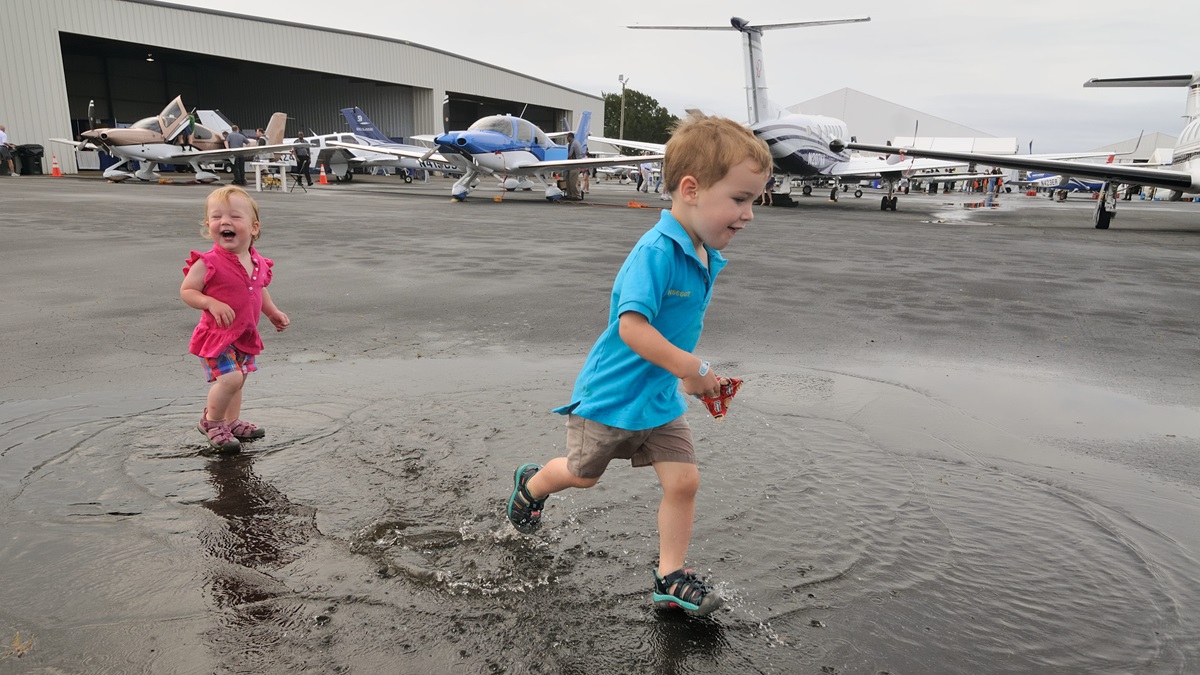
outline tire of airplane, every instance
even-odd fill
[[[861,198],[863,195],[863,191],[860,189],[856,189],[854,193],[854,197],[857,198]]]
[[[804,185],[802,188],[802,194],[805,196],[810,196],[812,193],[812,187],[809,185]]]

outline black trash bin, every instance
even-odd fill
[[[44,156],[44,150],[43,146],[35,144],[23,144],[16,147],[16,154],[20,162],[20,175],[43,175],[42,160]]]

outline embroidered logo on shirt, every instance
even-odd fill
[[[667,290],[667,296],[690,297],[692,291],[683,291],[672,289]]]

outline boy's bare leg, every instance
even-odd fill
[[[542,499],[549,495],[571,487],[580,488],[586,488],[594,486],[599,479],[580,478],[571,473],[567,465],[567,457],[558,457],[548,462],[525,484],[526,490],[535,498]]]
[[[207,399],[207,412],[206,417],[208,421],[222,421],[231,422],[235,419],[227,416],[232,411],[240,414],[241,391],[245,376],[240,372],[235,371],[218,376],[210,388]],[[236,399],[236,408],[234,405]]]
[[[663,492],[658,514],[660,549],[658,573],[663,577],[683,567],[692,534],[695,509],[695,499],[699,485],[699,473],[696,464],[681,462],[657,462],[652,465],[658,475]]]

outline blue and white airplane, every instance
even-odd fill
[[[333,178],[340,181],[350,181],[353,177],[353,169],[369,169],[381,167],[416,170],[437,171],[461,175],[462,169],[451,163],[416,159],[407,156],[401,157],[378,150],[382,148],[400,149],[422,154],[426,151],[425,147],[398,143],[383,135],[359,107],[341,109],[340,111],[352,131],[311,136],[306,139],[312,147],[315,168],[324,165]],[[335,141],[371,149],[354,149],[343,146],[334,146]],[[405,182],[411,182],[411,178],[406,173]]]
[[[479,119],[466,130],[450,131],[433,138],[434,148],[413,150],[382,146],[332,142],[332,146],[358,150],[371,151],[424,161],[435,161],[454,165],[463,175],[451,188],[452,200],[461,201],[474,189],[483,175],[494,176],[504,190],[531,189],[538,181],[545,185],[545,198],[550,201],[561,199],[563,194],[551,177],[555,172],[612,165],[612,158],[567,159],[568,146],[556,144],[546,133],[528,120],[508,115],[496,115]],[[576,137],[586,151],[591,115],[590,111],[583,111]],[[650,159],[660,160],[662,156],[657,154]]]

